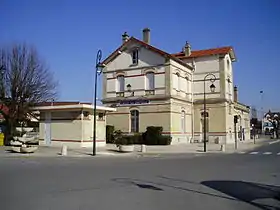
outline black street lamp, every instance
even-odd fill
[[[94,99],[93,118],[94,122],[93,129],[93,156],[97,155],[96,154],[96,106],[97,88],[97,79],[100,74],[101,74],[104,67],[104,65],[100,63],[102,56],[102,51],[100,50],[98,50],[96,60],[96,67],[94,85]]]
[[[215,92],[215,88],[216,88],[214,84],[215,80],[216,80],[216,76],[214,74],[210,73],[208,74],[204,77],[204,110],[203,114],[204,122],[204,130],[203,128],[204,137],[203,142],[204,140],[204,152],[206,152],[206,81],[207,77],[212,77],[209,79],[211,83],[210,88],[210,90],[212,93]]]

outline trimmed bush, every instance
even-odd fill
[[[162,133],[163,129],[162,127],[152,126],[148,126],[146,129],[146,133],[145,131],[142,135],[143,143],[147,145],[170,145],[172,139],[171,136],[163,136]]]
[[[162,135],[163,127],[155,126],[149,126],[146,128],[146,132],[150,135],[158,135],[156,136],[161,135]]]
[[[110,125],[106,125],[106,143],[114,143],[114,126]]]
[[[159,139],[158,145],[170,145],[172,140],[172,137],[168,135],[163,135],[165,136],[161,136]]]

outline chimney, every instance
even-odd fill
[[[186,43],[184,47],[184,50],[185,56],[190,56],[191,54],[191,46],[187,40]]]
[[[150,44],[150,29],[148,28],[144,28],[143,31],[143,41],[148,44]]]
[[[238,102],[238,91],[237,86],[234,86],[234,102]]]
[[[123,36],[122,34],[122,43],[125,43],[129,38],[129,34],[128,36],[127,32],[124,32]]]

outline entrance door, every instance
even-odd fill
[[[46,112],[45,115],[45,137],[44,135],[45,144],[49,146],[51,145],[51,114],[50,112]]]

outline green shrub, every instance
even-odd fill
[[[165,136],[161,136],[159,139],[158,145],[170,145],[172,140],[172,137],[168,135],[163,135]]]
[[[149,126],[146,128],[146,132],[150,135],[156,135],[157,136],[162,135],[163,127],[159,126]]]
[[[143,144],[144,142],[143,141],[142,134],[140,133],[136,133],[133,135],[129,136],[132,140],[134,143],[135,144]]]
[[[106,125],[106,143],[114,143],[114,126],[110,125]]]
[[[148,126],[146,129],[146,131],[143,135],[143,139],[145,144],[148,145],[158,145],[159,139],[162,133],[163,128],[161,127],[152,126]]]
[[[142,135],[142,142],[147,145],[170,145],[172,140],[171,136],[163,136],[162,133],[163,129],[162,127],[154,126],[148,126],[146,129],[146,133],[145,131]]]
[[[120,130],[115,130],[113,136],[114,136],[114,140],[113,144],[114,142],[118,148],[121,145],[129,145],[134,144],[133,139],[134,136],[129,136],[123,135],[122,131]]]

